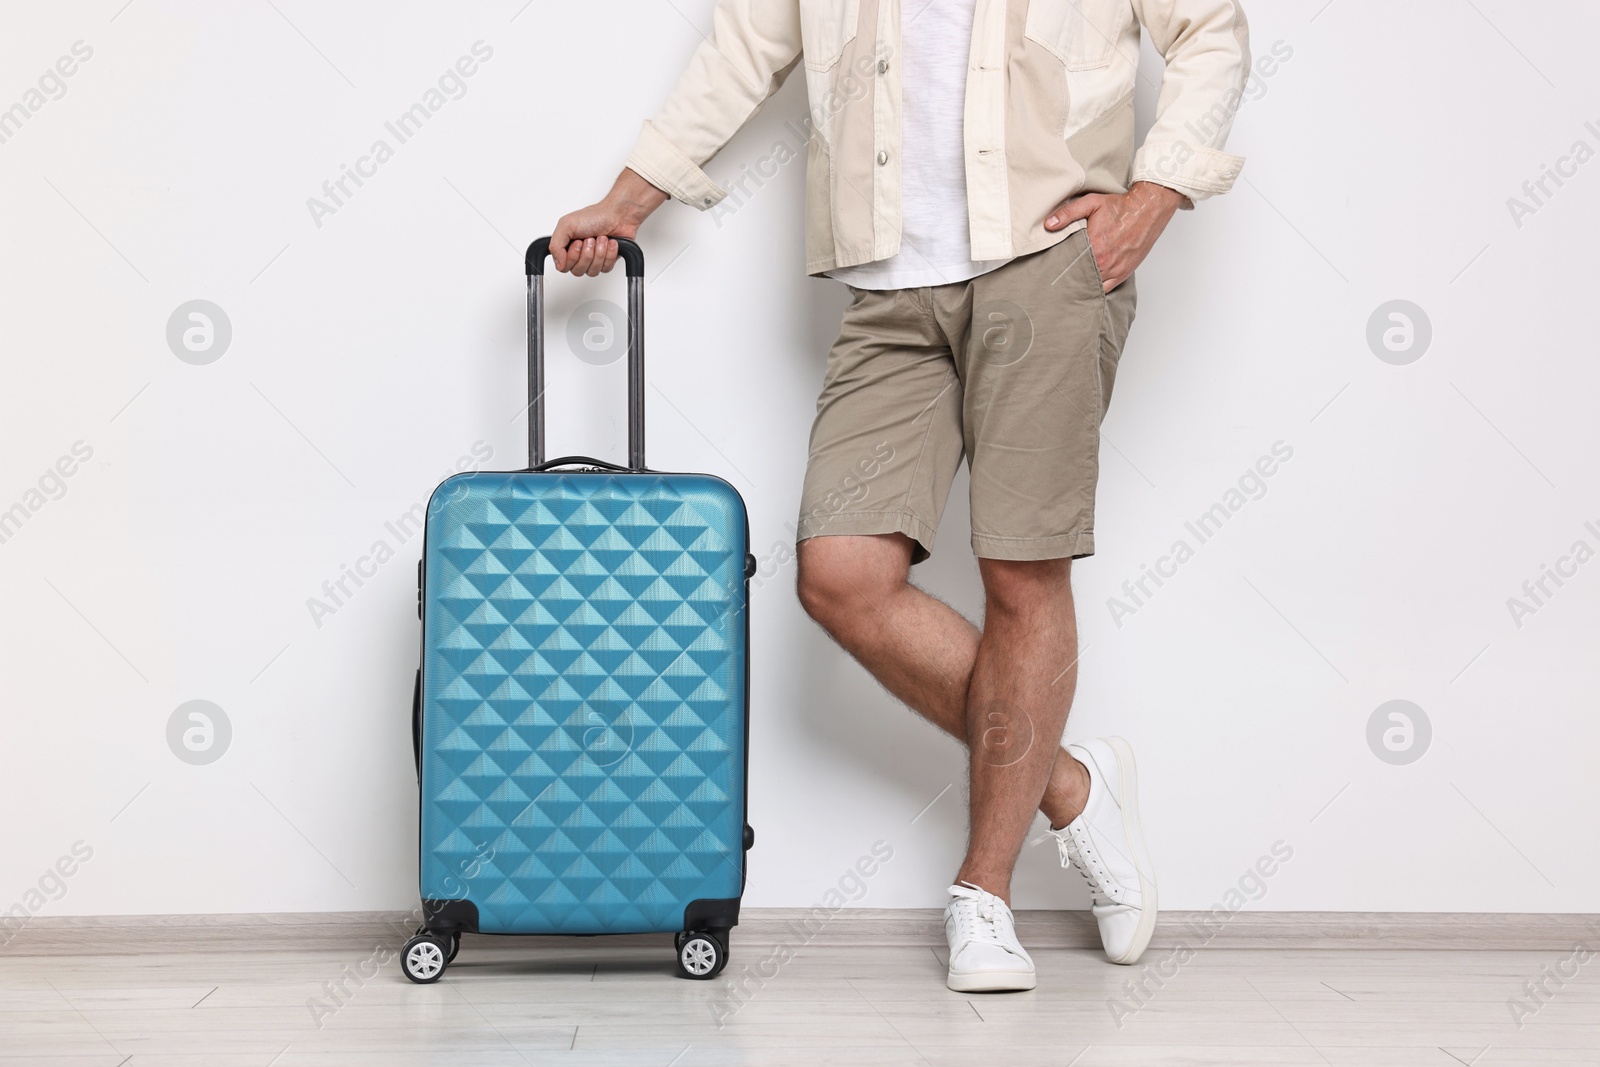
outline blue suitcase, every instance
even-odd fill
[[[459,474],[439,485],[429,502],[417,590],[423,643],[413,706],[413,735],[420,789],[420,883],[424,925],[402,950],[402,969],[414,982],[435,982],[455,955],[462,932],[501,934],[675,933],[679,975],[712,979],[727,963],[729,930],[737,923],[752,833],[747,824],[748,583],[753,571],[745,505],[733,486],[711,475],[650,472],[644,461],[643,256],[635,242],[619,238],[628,284],[629,464],[625,467],[585,457],[544,458],[543,276],[549,241],[544,237],[527,250],[530,466],[524,471]]]

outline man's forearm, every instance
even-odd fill
[[[1193,203],[1188,196],[1177,190],[1154,181],[1144,180],[1133,183],[1127,195],[1143,208],[1165,213],[1168,218],[1177,210],[1193,209]]]
[[[631,220],[635,228],[639,225],[670,198],[668,194],[654,185],[630,168],[624,168],[616,180],[607,198],[613,202],[622,216]]]

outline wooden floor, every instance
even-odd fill
[[[1081,947],[1038,949],[1039,988],[1024,994],[959,995],[944,989],[943,945],[810,945],[789,959],[768,958],[774,942],[736,935],[731,966],[718,982],[692,982],[672,977],[670,938],[520,939],[470,937],[441,984],[416,987],[398,974],[393,941],[363,949],[345,946],[98,954],[5,955],[0,961],[0,1065],[234,1065],[256,1067],[569,1064],[692,1065],[706,1064],[1047,1065],[1051,1067],[1152,1064],[1521,1065],[1600,1064],[1600,957],[1591,959],[1560,986],[1547,978],[1567,952],[1286,950],[1205,948],[1191,955],[1152,952],[1141,969],[1116,968]],[[1528,999],[1523,983],[1543,981],[1551,994],[1542,1005]],[[1517,1023],[1507,1002],[1516,996],[1529,1010]],[[1140,981],[1149,992],[1130,993],[1127,983]],[[390,956],[370,979],[376,956]]]

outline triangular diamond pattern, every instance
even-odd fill
[[[709,476],[566,472],[459,475],[440,486],[428,508],[424,636],[424,758],[422,772],[422,897],[473,901],[484,933],[617,933],[679,930],[690,900],[740,896],[743,875],[746,518],[743,503],[729,485]]]

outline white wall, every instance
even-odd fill
[[[522,461],[522,247],[566,210],[601,194],[709,20],[711,0],[355,5],[98,0],[79,4],[5,4],[0,42],[0,106],[14,104],[78,40],[94,53],[0,150],[1,509],[11,507],[79,440],[94,454],[0,549],[2,909],[20,900],[78,840],[94,851],[39,914],[377,909],[414,901],[415,792],[407,719],[416,648],[413,541],[319,628],[306,604],[482,441],[502,468]],[[1240,114],[1233,146],[1251,160],[1235,193],[1178,218],[1139,277],[1141,307],[1106,431],[1097,556],[1076,570],[1085,652],[1073,735],[1118,731],[1136,743],[1166,907],[1208,907],[1280,838],[1295,850],[1256,907],[1275,909],[1600,911],[1595,837],[1600,562],[1585,566],[1519,627],[1506,601],[1579,540],[1600,549],[1593,316],[1600,163],[1587,164],[1519,227],[1506,201],[1581,140],[1600,150],[1595,9],[1579,2],[1257,1],[1249,5],[1257,54],[1282,41],[1293,52]],[[670,206],[648,225],[652,462],[724,474],[747,496],[758,555],[787,541],[824,354],[842,311],[842,287],[801,276],[801,166],[791,164],[728,219]],[[936,906],[963,843],[960,755],[887,698],[802,618],[787,563],[755,600],[751,905],[808,905],[877,839],[896,849],[863,905]],[[621,282],[552,282],[553,442],[620,452],[620,369],[579,363],[562,337],[581,300],[621,300]],[[480,39],[494,54],[427,126],[319,228],[305,204]],[[1154,597],[1116,626],[1107,602],[1279,440],[1294,456]],[[198,698],[225,709],[233,739],[220,761],[192,767],[168,750],[166,724],[178,704]],[[1368,750],[1368,717],[1393,698],[1420,704],[1434,731],[1424,759],[1393,767]],[[1425,308],[1434,340],[1420,362],[1390,366],[1368,349],[1368,317],[1394,298]],[[180,362],[164,337],[174,308],[200,297],[226,310],[232,346],[209,366]],[[969,611],[978,605],[961,483],[924,583]],[[709,169],[724,180],[769,152],[803,108],[797,78]],[[1044,845],[1022,856],[1021,906],[1083,906]],[[1147,120],[1160,67],[1152,53],[1139,96]]]

